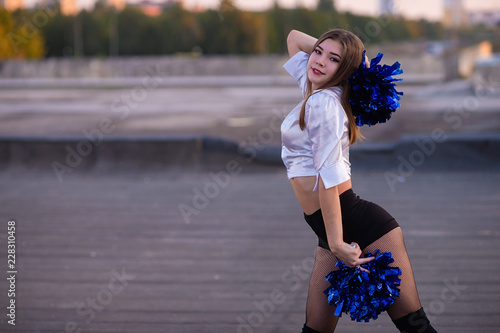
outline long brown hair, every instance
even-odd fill
[[[342,87],[341,103],[348,118],[349,128],[349,142],[352,146],[360,135],[358,126],[355,123],[355,118],[352,112],[351,106],[349,102],[349,89],[347,80],[362,62],[362,55],[364,48],[363,44],[359,38],[351,32],[341,29],[332,29],[323,34],[317,41],[314,46],[313,53],[317,46],[327,39],[331,39],[339,42],[343,48],[343,53],[337,71],[330,81],[319,87],[319,89],[324,89],[336,86]],[[305,114],[306,102],[313,93],[311,81],[307,77],[307,86],[305,95],[299,118],[299,125],[302,130],[306,129]]]

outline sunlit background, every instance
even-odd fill
[[[432,20],[440,20],[444,12],[444,3],[448,0],[424,0],[420,1],[398,0],[393,1],[398,12],[408,18],[424,18]],[[302,6],[309,8],[313,8],[317,5],[317,0],[235,0],[234,4],[238,7],[244,10],[255,10],[260,11],[267,10],[276,3],[281,6],[287,8]],[[335,6],[340,11],[351,11],[354,13],[370,15],[378,15],[380,7],[378,2],[373,0],[360,0],[356,1],[344,0],[335,0]],[[463,8],[469,12],[488,11],[492,12],[500,10],[500,2],[497,0],[485,0],[481,1],[471,0],[463,0]],[[218,8],[220,0],[185,0],[182,1],[186,8],[191,9]],[[95,1],[89,0],[81,0],[79,1],[73,1],[77,8],[91,8],[95,3]],[[28,8],[35,6],[40,1],[34,0],[24,0],[23,4]],[[130,4],[141,3],[157,3],[161,5],[162,1],[144,1],[130,0],[125,2]]]
[[[176,87],[218,86],[229,87],[252,85],[289,87],[292,83],[281,67],[286,58],[286,40],[288,32],[295,29],[317,37],[332,27],[348,29],[360,37],[371,58],[379,52],[384,53],[383,63],[401,62],[404,72],[404,84],[409,93],[403,106],[409,115],[412,107],[411,90],[428,85],[458,81],[477,89],[486,84],[493,86],[499,70],[500,34],[500,1],[447,0],[443,1],[361,0],[355,2],[346,0],[283,0],[279,1],[195,0],[136,1],[114,0],[83,1],[69,0],[1,0],[0,27],[3,37],[0,41],[0,59],[4,60],[0,72],[3,86],[7,88],[51,87],[68,86],[65,80],[83,89],[99,88],[97,95],[111,88],[124,88],[151,74],[151,68],[167,77],[151,94],[163,91],[163,100],[147,99],[137,106],[137,116],[142,118],[147,110],[176,112],[177,116],[155,121],[128,119],[115,129],[115,133],[197,133],[210,134],[240,140],[260,125],[258,119],[272,108],[290,99],[263,103],[255,113],[251,98],[243,109],[224,104],[234,114],[227,120],[216,111],[222,108],[214,103],[203,103],[204,108],[190,104],[192,113],[178,111],[185,108],[166,96]],[[12,127],[17,115],[0,124],[2,133],[79,133],[78,126],[60,119],[57,127],[25,127],[26,121]],[[417,129],[405,128],[403,123],[391,136],[372,128],[365,130],[369,139],[394,140],[401,134]],[[204,122],[196,113],[206,113]],[[243,112],[239,119],[234,120],[236,112]],[[102,105],[92,109],[98,113]],[[280,144],[277,136],[272,144]],[[481,128],[488,129],[488,124],[484,123]]]
[[[246,85],[288,87],[293,84],[281,67],[286,58],[286,37],[290,30],[296,29],[317,37],[334,26],[353,31],[364,43],[371,58],[379,52],[384,53],[383,63],[401,62],[404,72],[404,84],[408,93],[403,107],[407,115],[420,104],[412,104],[412,90],[428,85],[457,81],[477,89],[486,84],[493,86],[499,70],[500,34],[500,1],[447,0],[443,1],[362,0],[354,2],[345,0],[283,0],[279,1],[193,0],[138,1],[112,0],[87,1],[65,0],[1,0],[0,24],[3,37],[0,41],[0,59],[4,59],[0,74],[4,88],[57,87],[82,87],[75,96],[91,88],[99,88],[96,95],[107,93],[109,88],[125,88],[152,74],[151,69],[167,77],[151,94],[162,92],[162,99],[147,98],[137,106],[136,114],[141,120],[129,118],[116,128],[115,133],[193,133],[212,134],[239,141],[260,126],[259,120],[273,108],[291,101],[287,98],[252,106],[252,98],[248,97],[246,106],[239,109],[234,105],[205,102],[200,107],[190,100],[190,113],[169,97],[173,88],[207,86],[207,97],[212,93],[210,86],[233,87]],[[80,133],[79,127],[64,118],[60,119],[57,127],[44,126],[28,127],[18,114],[0,123],[2,133]],[[367,137],[376,140],[395,140],[406,132],[419,132],[402,123],[393,132],[370,128],[365,130]],[[145,115],[152,110],[162,119],[146,120]],[[227,119],[216,110],[230,109],[232,116]],[[84,106],[74,102],[71,107],[83,112]],[[95,113],[103,112],[103,107],[99,105],[92,109]],[[482,129],[489,129],[487,121],[480,125]],[[38,103],[34,94],[29,93],[34,104]],[[165,117],[168,112],[176,113],[176,117]],[[279,135],[271,143],[279,145]],[[55,107],[48,102],[47,111]]]
[[[0,51],[0,58],[36,58],[40,57],[173,54],[180,52],[192,52],[208,54],[252,54],[283,53],[285,49],[283,40],[287,31],[294,27],[316,36],[329,27],[338,26],[353,30],[362,38],[363,32],[358,29],[378,29],[369,24],[370,19],[382,15],[389,16],[390,25],[380,25],[381,32],[373,32],[369,39],[365,38],[365,43],[392,42],[414,40],[438,40],[461,39],[465,41],[496,40],[500,18],[500,4],[499,0],[475,1],[470,0],[422,1],[380,1],[362,0],[354,2],[345,0],[329,1],[305,0],[300,1],[286,0],[279,1],[191,0],[140,1],[110,0],[87,1],[65,0],[1,0],[1,7],[5,8],[2,22],[4,34]]]

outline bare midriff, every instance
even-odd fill
[[[301,207],[305,214],[310,215],[317,211],[320,207],[319,193],[318,191],[314,192],[313,189],[316,183],[316,176],[308,176],[304,177],[296,177],[289,180],[291,184],[298,201]],[[351,188],[351,181],[350,179],[338,185],[337,186],[339,195]]]

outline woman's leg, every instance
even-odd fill
[[[390,266],[396,266],[400,268],[402,272],[400,288],[400,296],[396,298],[394,303],[388,310],[389,315],[401,332],[408,332],[431,333],[436,332],[432,327],[424,313],[420,302],[411,264],[407,253],[401,228],[397,227],[375,241],[364,249],[364,254],[369,250],[372,254],[378,249],[382,252],[391,252],[395,261]]]
[[[402,231],[400,227],[397,227],[389,232],[366,247],[363,251],[365,254],[368,250],[373,254],[378,249],[382,252],[391,252],[395,262],[390,266],[397,266],[402,270],[400,289],[400,296],[396,298],[395,303],[389,308],[388,313],[391,319],[398,319],[412,312],[419,310],[421,306],[411,265],[404,242]]]
[[[325,281],[326,275],[332,271],[337,269],[335,266],[337,260],[331,251],[321,247],[317,247],[314,266],[310,281],[306,309],[306,322],[303,331],[304,333],[313,332],[330,333],[334,331],[338,321],[339,317],[334,315],[335,307],[328,304],[327,297],[323,292],[330,286],[330,282]]]

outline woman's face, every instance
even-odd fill
[[[325,83],[331,80],[337,71],[343,52],[343,47],[338,41],[330,39],[326,39],[316,47],[316,48],[312,53],[309,58],[307,66],[307,75],[312,84],[312,89],[316,90]]]

